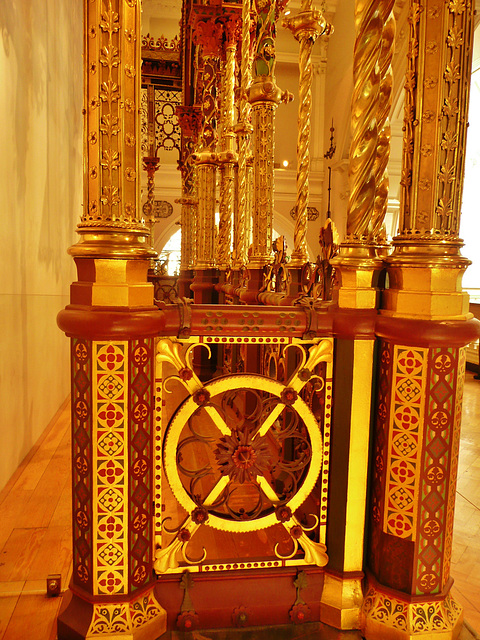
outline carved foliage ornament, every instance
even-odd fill
[[[137,31],[128,25],[135,25],[136,3],[124,3],[117,0],[110,0],[101,3],[96,1],[87,3],[86,24],[87,22],[85,97],[85,110],[87,174],[86,178],[87,202],[80,227],[104,222],[118,226],[128,226],[139,224],[136,217],[138,159],[135,150],[136,120],[138,116],[134,106],[137,99],[136,49]]]

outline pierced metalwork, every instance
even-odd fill
[[[209,400],[191,415],[177,446],[177,464],[184,489],[199,506],[203,505],[206,497],[220,478],[228,478],[228,483],[215,503],[209,506],[209,513],[242,521],[253,520],[271,512],[274,507],[289,501],[299,490],[312,457],[312,449],[308,431],[296,411],[286,403],[290,402],[282,393],[280,398],[258,390],[240,389],[226,391]],[[281,412],[268,433],[262,436],[259,431],[271,412],[281,404]],[[187,461],[192,458],[193,450],[200,459],[210,461],[206,464],[193,468],[187,467]],[[222,420],[230,432],[222,435],[214,427],[215,420]],[[217,432],[212,436],[201,433],[199,425],[209,424],[208,433]],[[269,483],[269,490],[264,490],[265,482]],[[293,403],[296,399],[293,391]]]
[[[181,130],[175,108],[181,104],[181,91],[175,90],[155,89],[155,137],[157,150],[162,149],[169,151],[176,149],[180,152],[181,140]]]
[[[163,532],[176,536],[156,552],[155,570],[160,573],[174,570],[182,561],[187,564],[204,563],[207,551],[195,552],[198,558],[191,558],[185,549],[198,528],[204,525],[226,532],[247,533],[282,524],[292,543],[291,550],[285,549],[285,540],[275,546],[275,556],[283,561],[297,562],[300,548],[304,555],[302,562],[323,566],[327,561],[323,534],[319,531],[326,523],[326,506],[322,496],[322,510],[306,518],[299,510],[315,488],[320,474],[325,484],[328,470],[328,454],[323,447],[322,429],[328,428],[320,406],[315,406],[315,393],[326,389],[327,371],[332,359],[332,342],[328,340],[314,341],[304,345],[302,341],[285,344],[278,354],[284,362],[290,361],[290,374],[283,382],[262,375],[250,374],[227,375],[203,383],[195,373],[193,352],[196,346],[206,346],[193,339],[184,342],[162,339],[157,346],[157,360],[161,365],[165,403],[174,401],[173,386],[181,382],[187,395],[168,422],[161,460],[166,477],[175,498],[187,514],[176,528],[167,528],[162,524]],[[242,348],[238,338],[231,338],[233,346]],[[314,530],[317,541],[312,540],[307,533]]]

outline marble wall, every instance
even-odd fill
[[[56,325],[56,314],[68,303],[69,285],[75,277],[74,261],[67,255],[67,248],[76,241],[75,227],[81,212],[82,190],[82,38],[83,2],[68,0],[46,0],[42,2],[17,0],[0,3],[0,210],[1,230],[0,239],[0,490],[42,433],[69,392],[69,341]]]

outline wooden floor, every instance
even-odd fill
[[[71,559],[70,494],[70,430],[69,409],[67,401],[54,418],[42,437],[24,461],[0,495],[0,640],[55,640],[55,620],[62,598],[46,598],[46,579],[49,574],[62,574],[62,590],[68,586]],[[480,381],[474,380],[472,373],[468,372],[465,388],[463,421],[452,562],[452,575],[455,581],[453,592],[455,597],[464,607],[466,620],[472,628],[480,630]]]

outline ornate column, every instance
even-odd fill
[[[196,302],[212,302],[211,298],[216,278],[215,261],[215,216],[217,155],[216,151],[217,139],[217,122],[218,118],[216,96],[217,71],[218,61],[221,52],[222,26],[211,17],[204,18],[196,17],[194,36],[195,43],[201,47],[203,92],[201,97],[202,115],[202,126],[198,151],[193,156],[196,163],[198,201],[195,276],[192,288]]]
[[[307,210],[309,197],[310,143],[310,134],[312,103],[312,83],[313,79],[312,56],[313,45],[318,37],[324,34],[329,35],[332,31],[332,26],[328,25],[320,11],[314,10],[313,5],[313,0],[302,0],[301,13],[284,21],[284,26],[290,29],[300,44],[299,65],[300,80],[299,85],[298,136],[297,147],[297,195],[294,237],[294,247],[290,264],[294,267],[301,267],[308,261],[307,240],[306,242],[308,219]]]
[[[393,241],[394,253],[387,261],[390,284],[382,306],[384,314],[436,319],[463,318],[468,314],[468,295],[461,290],[461,278],[469,262],[460,253],[462,242],[459,237],[460,209],[464,170],[464,159],[472,48],[472,3],[461,0],[441,7],[430,1],[421,7],[418,3],[412,3],[410,18],[410,43],[405,90],[404,146],[401,188],[400,233]]]
[[[220,271],[225,271],[231,262],[231,234],[234,209],[234,175],[235,165],[238,160],[235,149],[236,139],[234,129],[235,109],[235,73],[237,44],[239,37],[239,20],[236,16],[232,15],[223,21],[223,28],[225,39],[225,66],[223,76],[223,128],[221,144],[221,150],[218,155],[221,171],[220,202],[219,210],[220,214],[216,258],[217,266]]]
[[[73,566],[70,603],[57,619],[59,640],[102,637],[133,638],[161,635],[166,627],[165,613],[154,598],[152,573],[152,425],[154,336],[158,329],[162,314],[153,307],[153,286],[146,281],[151,253],[148,243],[149,231],[141,221],[139,199],[140,4],[134,0],[86,0],[84,4],[85,26],[84,76],[85,80],[84,134],[84,211],[77,230],[82,239],[69,250],[77,265],[78,279],[71,287],[71,304],[59,314],[58,324],[72,339]]]
[[[390,144],[391,132],[389,116],[392,102],[391,96],[393,80],[392,63],[395,41],[396,21],[393,12],[393,2],[384,4],[382,17],[385,21],[382,32],[382,46],[379,63],[380,84],[377,115],[378,143],[374,167],[375,181],[375,194],[374,209],[370,224],[369,239],[379,247],[383,246],[386,250],[386,236],[384,228],[384,223],[388,202],[389,180],[387,167],[390,155]]]
[[[195,167],[193,155],[200,129],[201,115],[201,110],[199,106],[178,106],[176,111],[182,131],[182,156],[180,164],[182,179],[182,197],[175,201],[182,205],[181,214],[181,226],[182,232],[181,255],[180,276],[177,284],[179,298],[190,297],[190,286],[193,280],[193,269],[196,258],[196,229],[198,200],[196,196],[196,184]]]
[[[153,85],[147,85],[147,136],[148,154],[142,158],[143,164],[143,168],[147,174],[147,200],[144,206],[143,210],[146,215],[146,221],[148,225],[150,233],[150,247],[154,250],[154,227],[155,223],[154,214],[154,184],[155,174],[159,167],[160,160],[157,156],[157,152],[155,132],[155,89]]]
[[[307,238],[309,190],[310,154],[310,134],[312,103],[312,83],[313,79],[312,56],[313,46],[318,36],[331,33],[332,29],[319,11],[313,9],[313,0],[303,0],[299,14],[284,21],[284,26],[290,29],[300,44],[299,63],[299,72],[300,76],[299,87],[298,131],[297,150],[297,175],[296,182],[297,190],[296,211],[294,235],[294,248],[291,259],[289,271],[291,279],[290,294],[293,298],[303,293],[302,282],[302,268],[308,261]]]
[[[154,251],[154,227],[155,223],[154,212],[154,204],[155,198],[154,194],[155,180],[155,174],[159,167],[160,159],[154,156],[143,157],[143,167],[147,174],[147,199],[143,210],[146,215],[146,222],[149,228],[150,242],[151,249]]]
[[[273,170],[274,158],[274,115],[279,102],[292,100],[292,96],[287,92],[283,93],[276,84],[274,75],[275,59],[275,32],[278,13],[282,9],[280,1],[266,3],[256,0],[257,10],[257,39],[253,65],[253,81],[247,93],[252,110],[253,138],[253,199],[252,244],[248,265],[250,274],[249,290],[257,292],[261,286],[263,266],[272,259],[272,227],[274,204],[274,194],[273,190],[274,178]]]
[[[388,50],[382,47],[383,29],[391,11],[392,1],[357,0],[355,4],[355,17],[356,35],[354,51],[354,89],[352,99],[352,138],[349,169],[350,187],[350,196],[348,204],[346,238],[335,261],[340,282],[338,293],[339,306],[345,308],[376,308],[378,300],[378,278],[383,263],[377,258],[375,248],[370,238],[370,230],[375,210],[376,187],[379,176],[375,170],[379,146],[380,92],[382,55],[388,55]]]
[[[365,524],[365,511],[367,503],[368,456],[370,433],[373,375],[375,364],[375,322],[378,299],[377,283],[382,266],[370,237],[371,222],[374,216],[377,179],[376,165],[378,149],[382,58],[388,54],[388,48],[383,46],[383,31],[392,7],[392,1],[357,0],[355,7],[356,38],[354,52],[354,92],[352,98],[352,139],[349,168],[351,191],[348,207],[346,241],[341,245],[339,255],[333,259],[340,282],[336,295],[342,319],[336,333],[335,398],[333,408],[333,420],[336,427],[336,440],[332,441],[332,451],[331,490],[337,499],[328,516],[331,526],[326,540],[330,560],[326,570],[321,612],[322,621],[341,629],[359,628],[363,596]]]
[[[384,291],[377,332],[380,339],[378,365],[379,382],[376,403],[376,424],[368,560],[369,572],[362,624],[366,639],[430,637],[449,640],[458,637],[462,625],[463,611],[450,595],[450,566],[466,345],[479,334],[478,323],[468,314],[468,295],[461,291],[461,278],[469,262],[459,254],[463,242],[458,238],[472,48],[473,4],[465,1],[443,3],[427,0],[421,5],[412,1],[410,9],[410,31],[405,106],[400,234],[393,240],[394,252],[386,261],[390,287]]]
[[[252,192],[251,177],[248,164],[251,153],[251,134],[253,130],[250,122],[251,114],[251,107],[247,97],[247,92],[252,80],[251,73],[250,45],[251,37],[251,22],[250,18],[251,0],[243,0],[242,8],[241,61],[241,82],[240,93],[239,118],[236,130],[238,137],[238,193],[234,224],[234,254],[233,267],[238,270],[248,262],[248,248],[250,241]]]

